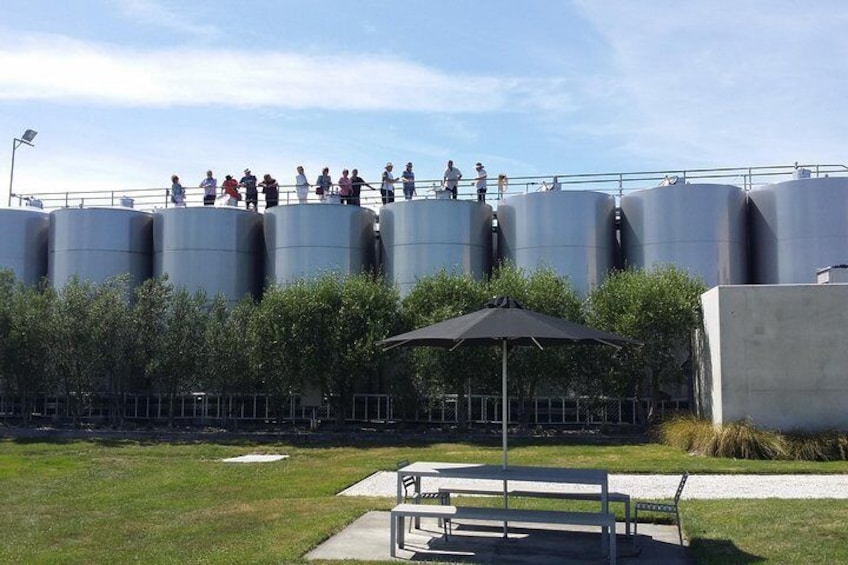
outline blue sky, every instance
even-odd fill
[[[311,181],[325,164],[335,179],[343,167],[358,168],[366,179],[378,178],[386,161],[413,161],[418,178],[440,178],[448,158],[470,177],[475,162],[483,161],[491,177],[501,172],[514,176],[848,161],[844,155],[848,92],[848,3],[833,1],[672,1],[440,0],[181,1],[147,0],[4,0],[0,25],[0,132],[9,144],[28,127],[39,131],[35,148],[22,147],[16,154],[15,188],[18,193],[166,186],[172,173],[195,185],[210,167],[219,179],[249,167],[257,174],[269,172],[282,183],[293,183],[295,165],[304,164]],[[0,172],[8,183],[10,147]]]

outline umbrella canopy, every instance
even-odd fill
[[[562,319],[527,310],[517,301],[509,297],[498,297],[489,301],[481,310],[409,332],[390,337],[377,343],[389,349],[400,346],[433,346],[453,349],[462,346],[500,345],[502,349],[502,406],[503,468],[507,468],[507,349],[509,345],[543,347],[551,345],[584,344],[598,344],[615,347],[641,343],[625,337],[591,328]]]
[[[571,343],[595,343],[619,347],[628,344],[638,344],[639,342],[618,335],[587,327],[567,320],[546,315],[525,309],[517,300],[509,297],[497,297],[487,302],[483,309],[409,332],[388,338],[378,343],[391,346],[429,346],[453,348],[459,345],[497,345],[504,340],[510,345],[543,347],[550,345],[559,345]]]

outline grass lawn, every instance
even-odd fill
[[[405,445],[333,444],[326,442],[270,443],[257,444],[246,441],[199,443],[167,443],[136,441],[58,441],[5,439],[0,443],[0,563],[296,563],[309,550],[369,509],[390,509],[393,499],[336,497],[335,493],[377,470],[393,469],[397,459],[500,463],[499,444],[443,443]],[[848,501],[683,501],[683,525],[699,563],[848,563]],[[510,449],[511,464],[608,468],[611,472],[776,473],[848,473],[848,463],[757,462],[693,457],[671,448],[653,444],[613,446],[583,445],[535,445],[529,440],[516,442]],[[224,464],[219,459],[250,453],[287,453],[291,458],[271,464]]]

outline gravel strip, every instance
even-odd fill
[[[690,476],[683,493],[682,499],[731,499],[735,498],[754,499],[771,498],[794,499],[848,499],[848,475],[717,475],[699,474]],[[680,479],[680,475],[652,475],[612,474],[609,478],[609,491],[629,493],[632,498],[672,498]],[[395,497],[397,487],[396,472],[380,471],[339,493],[340,496],[364,496]],[[502,484],[496,481],[427,478],[422,479],[423,489],[436,490],[441,487],[453,486],[465,488],[502,488]],[[550,491],[594,492],[593,488],[573,485],[530,483],[516,481],[509,483],[514,489],[543,488]]]

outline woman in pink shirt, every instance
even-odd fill
[[[343,169],[342,174],[338,181],[340,199],[342,204],[351,204],[350,200],[352,195],[352,182],[350,178],[348,169]]]

